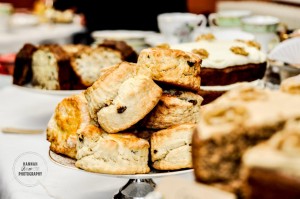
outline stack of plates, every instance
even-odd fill
[[[123,30],[104,30],[102,31],[96,31],[92,32],[92,37],[93,37],[95,41],[94,45],[98,44],[103,42],[104,39],[110,39],[124,41],[129,45],[133,47],[138,53],[143,49],[149,47],[149,45],[145,42],[145,38],[149,36],[150,35],[155,34],[155,32],[149,31],[143,31]]]

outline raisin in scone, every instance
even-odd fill
[[[105,68],[103,72],[103,69],[98,80],[91,86],[84,91],[85,96],[88,102],[89,108],[90,113],[92,118],[97,122],[97,112],[102,108],[110,105],[114,99],[118,94],[119,89],[122,84],[128,79],[138,75],[144,75],[150,77],[150,73],[148,69],[143,70],[143,67],[138,67],[138,65],[134,63],[126,62],[121,62],[121,63]]]
[[[178,125],[162,130],[152,133],[150,141],[151,149],[151,160],[153,168],[160,170],[174,170],[188,168],[192,168],[192,156],[191,152],[192,148],[191,146],[192,140],[192,136],[194,129],[197,126],[194,124],[181,124],[183,125]]]
[[[33,71],[32,84],[33,86],[41,89],[52,90],[68,90],[72,89],[72,86],[76,84],[76,77],[72,68],[70,64],[70,58],[68,53],[60,46],[56,44],[48,44],[39,46],[37,50],[33,53],[32,60],[32,73]]]
[[[164,90],[159,102],[156,106],[145,118],[141,123],[142,126],[151,129],[163,129],[168,128],[172,126],[187,123],[197,123],[200,118],[200,114],[201,104],[203,99],[200,95],[187,91],[183,91],[172,89],[168,90]]]
[[[296,108],[300,106],[300,96],[287,94],[279,91],[274,91],[261,89],[249,86],[242,86],[227,92],[210,104],[206,105],[201,114],[201,118],[193,135],[192,148],[193,164],[196,180],[200,182],[216,186],[239,195],[241,191],[241,179],[240,172],[242,155],[248,148],[268,139],[277,132],[281,130],[288,121],[300,117],[300,109]]]
[[[116,96],[111,102],[111,104],[99,110],[97,114],[98,122],[103,129],[109,133],[116,133],[127,129],[132,126],[138,122],[143,118],[155,107],[159,100],[162,94],[162,90],[153,80],[148,77],[144,76],[137,76],[128,79],[121,84],[117,92]]]
[[[121,62],[122,62],[122,56],[120,52],[119,51],[104,47],[90,48],[92,47],[86,47],[74,53],[71,57],[71,65],[76,74],[80,79],[80,82],[87,87],[91,86],[99,77],[101,73],[101,69],[107,67],[117,64]]]
[[[138,58],[138,64],[146,67],[150,69],[152,73],[153,80],[163,83],[188,89],[196,91],[199,91],[200,87],[200,70],[202,59],[201,61],[200,57],[192,53],[179,50],[172,49],[166,48],[148,48],[141,51]]]
[[[13,84],[19,85],[23,85],[27,83],[31,82],[32,76],[32,57],[33,53],[37,50],[37,47],[31,44],[27,43],[19,50],[20,51],[16,54],[15,65],[13,75]]]
[[[77,156],[76,167],[83,169],[87,171],[100,173],[111,174],[140,174],[149,173],[150,171],[148,164],[149,146],[150,148],[149,142],[141,138],[138,138],[135,134],[129,133],[108,134],[101,129],[95,126],[91,125],[80,131],[78,137],[77,152]]]
[[[50,149],[56,153],[63,154],[72,158],[76,158],[76,150],[77,134],[76,134],[79,129],[84,128],[89,125],[92,121],[89,114],[87,102],[82,92],[79,94],[64,98],[61,102],[56,105],[55,111],[53,115],[47,125],[47,139],[50,143]]]

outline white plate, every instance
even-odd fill
[[[117,39],[122,40],[135,39],[139,40],[140,39],[144,39],[146,36],[151,35],[156,33],[151,31],[150,31],[124,30],[105,30],[101,31],[96,31],[92,32],[92,37],[95,39],[100,39],[104,38],[111,39]]]
[[[11,27],[16,28],[20,28],[25,27],[38,25],[39,23],[39,18],[35,15],[23,13],[16,13],[11,16],[10,23]]]
[[[32,85],[28,84],[27,84],[23,86],[15,85],[13,84],[14,87],[21,89],[25,91],[27,91],[37,93],[50,95],[65,96],[69,96],[80,93],[85,90],[46,90],[32,87]]]
[[[210,29],[206,29],[202,34],[212,33],[214,35],[216,39],[221,40],[234,40],[238,39],[247,40],[255,40],[255,36],[253,34],[249,33],[239,30],[227,30],[213,29],[215,30]],[[151,46],[154,46],[164,43],[174,44],[166,40],[166,39],[162,34],[158,33],[147,36],[145,39],[145,42]],[[202,33],[198,33],[199,35]]]

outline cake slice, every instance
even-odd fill
[[[300,96],[287,94],[277,91],[265,90],[247,86],[242,86],[228,92],[210,104],[206,105],[202,112],[202,115],[193,136],[192,152],[193,156],[193,163],[196,181],[216,186],[225,190],[236,193],[237,195],[241,194],[241,179],[240,172],[242,155],[248,148],[268,139],[274,134],[282,129],[287,122],[300,117],[300,109],[296,108],[300,106]]]
[[[21,86],[31,82],[32,76],[32,57],[33,53],[37,50],[37,47],[31,44],[27,43],[18,51],[17,55],[16,53],[15,65],[13,75],[13,84]]]
[[[71,61],[71,65],[74,71],[79,78],[81,83],[86,87],[86,88],[90,86],[99,78],[101,73],[101,69],[107,67],[112,66],[121,62],[122,62],[122,57],[120,52],[119,51],[104,47],[103,47],[92,48],[87,46],[83,48],[72,54],[70,61]]]
[[[242,160],[244,172],[245,173],[244,182],[245,198],[251,199],[258,198],[262,199],[277,198],[300,198],[300,117],[294,120],[290,120],[285,126],[284,129],[273,136],[267,141],[247,150],[243,156]]]
[[[37,88],[49,90],[70,90],[74,87],[81,87],[80,82],[78,82],[78,78],[75,74],[70,64],[70,57],[68,53],[59,45],[55,44],[46,44],[38,47],[38,49],[33,53],[32,62],[32,70],[33,74],[32,79],[32,85]]]

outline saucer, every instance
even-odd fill
[[[208,29],[204,32],[202,33],[198,33],[198,35],[204,34],[211,33],[214,35],[217,40],[234,40],[238,39],[245,40],[254,40],[255,38],[255,36],[253,34],[245,32],[241,30],[229,29],[219,29],[213,28],[215,29]],[[171,42],[166,39],[162,34],[158,33],[154,34],[152,34],[148,36],[145,38],[145,42],[151,46],[156,46],[160,44],[166,43],[170,44],[174,44],[174,42]]]

